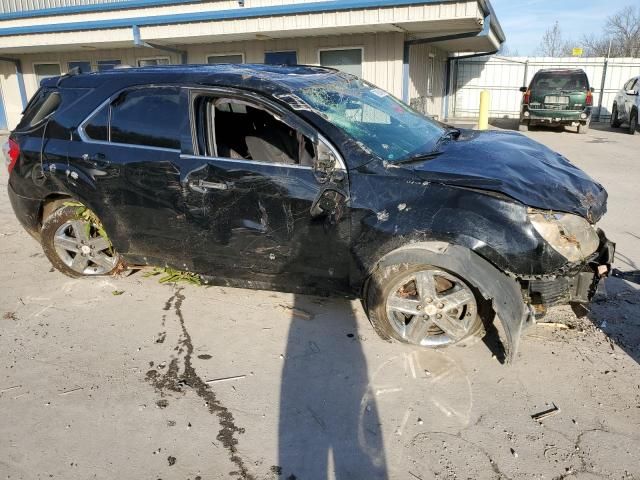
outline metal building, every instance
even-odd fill
[[[41,79],[78,67],[84,72],[109,69],[119,64],[136,66],[183,63],[243,63],[306,64],[332,66],[358,75],[431,115],[441,118],[447,114],[451,59],[495,52],[506,39],[489,0],[26,0],[0,0],[0,130],[15,127],[26,101],[37,89]]]

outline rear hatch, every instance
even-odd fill
[[[534,78],[531,85],[531,95],[529,105],[530,110],[574,111],[577,110],[582,110],[589,105],[589,99],[591,96],[587,75],[582,71],[569,70],[571,71],[555,71],[539,72]]]

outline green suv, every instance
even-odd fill
[[[529,127],[534,125],[567,126],[577,127],[578,133],[583,134],[587,133],[590,124],[593,104],[593,90],[590,86],[587,74],[581,69],[548,69],[538,71],[533,78],[529,87],[523,87],[519,90],[524,93],[521,106],[519,131],[528,131]]]

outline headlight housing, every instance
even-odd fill
[[[577,215],[529,209],[529,219],[536,230],[551,247],[571,262],[582,261],[594,253],[599,248],[600,240],[597,231],[586,219]]]

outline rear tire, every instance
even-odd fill
[[[493,318],[491,305],[479,294],[478,290],[454,272],[447,271],[434,265],[421,265],[401,263],[378,269],[370,279],[366,294],[367,313],[375,330],[381,338],[428,348],[439,348],[460,343],[474,337],[481,337],[485,333],[483,319],[488,320]]]
[[[614,128],[618,128],[620,127],[622,123],[619,119],[619,115],[617,105],[618,104],[614,104],[613,106],[611,120],[611,127]]]
[[[638,111],[634,109],[631,113],[629,122],[628,133],[631,135],[635,135],[637,130],[638,124]]]
[[[78,207],[72,206],[61,206],[49,214],[43,221],[41,232],[41,241],[44,253],[55,269],[70,277],[77,278],[88,276],[109,275],[121,270],[122,264],[120,255],[113,251],[111,244],[108,239],[100,235],[97,224],[86,220],[77,214]]]

